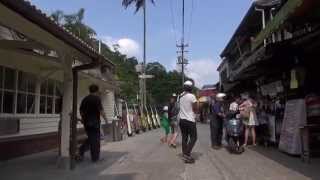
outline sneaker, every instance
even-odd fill
[[[101,158],[97,160],[92,160],[93,163],[100,163],[104,161],[106,159],[103,158]]]
[[[218,150],[222,147],[215,145],[211,147],[213,148],[211,149]]]
[[[170,147],[175,148],[177,147],[176,144],[170,144]]]
[[[191,159],[186,159],[183,161],[187,164],[191,164],[195,163],[195,161],[192,157]]]
[[[185,153],[182,157],[184,161],[194,161],[194,158],[188,155],[185,155]]]

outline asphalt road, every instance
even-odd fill
[[[266,149],[261,147],[249,147],[242,155],[232,155],[224,149],[218,150],[211,150],[209,140],[209,129],[208,125],[198,124],[198,141],[194,149],[193,156],[197,159],[195,164],[185,164],[181,159],[181,145],[176,149],[169,148],[166,144],[160,144],[160,138],[163,133],[161,129],[151,131],[132,137],[120,142],[112,143],[108,143],[102,147],[102,156],[104,160],[96,164],[91,163],[88,154],[84,162],[80,163],[74,171],[58,170],[55,165],[56,157],[52,152],[48,152],[36,155],[28,156],[0,164],[0,180],[10,180],[61,179],[76,180],[74,179],[107,180],[312,180],[320,179],[319,164],[319,160],[315,161],[310,165],[302,163],[299,158],[290,157],[271,148]]]

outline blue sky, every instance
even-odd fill
[[[220,61],[219,55],[224,48],[252,2],[252,0],[185,0],[186,4],[186,39],[189,44],[187,57],[191,63],[187,67],[187,74],[196,80],[196,85],[200,87],[204,84],[210,84],[218,82],[218,76],[216,68]],[[67,13],[75,12],[81,8],[85,8],[85,23],[94,28],[101,39],[110,45],[117,43],[121,45],[121,51],[129,56],[136,56],[141,61],[143,36],[142,35],[143,30],[142,11],[135,14],[133,8],[126,10],[121,6],[121,0],[31,0],[31,2],[46,13],[50,13],[58,9],[62,10]],[[147,13],[148,22],[147,61],[158,61],[167,67],[167,69],[176,69],[176,59],[177,55],[176,40],[179,38],[181,30],[181,0],[156,0],[156,6],[149,4]],[[191,21],[191,11],[192,13],[192,24]]]

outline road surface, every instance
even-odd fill
[[[151,131],[132,137],[120,142],[112,143],[108,143],[102,147],[102,156],[105,160],[94,165],[91,163],[88,154],[84,162],[80,163],[75,170],[71,172],[57,169],[55,165],[56,158],[52,152],[48,152],[21,158],[2,163],[0,163],[0,172],[1,180],[11,180],[60,179],[77,180],[75,179],[102,180],[313,180],[320,179],[319,166],[319,160],[314,161],[311,165],[302,163],[299,158],[294,158],[287,155],[283,154],[272,148],[252,147],[247,149],[246,152],[240,155],[231,155],[225,149],[217,150],[211,150],[209,142],[209,129],[208,125],[198,124],[198,141],[195,147],[193,155],[197,160],[195,164],[184,164],[180,157],[181,155],[181,145],[176,149],[169,148],[166,144],[161,144],[159,139],[162,134],[160,129]]]

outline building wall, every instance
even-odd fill
[[[17,66],[13,64],[8,65],[9,61],[4,61],[0,60],[0,121],[6,120],[7,121],[19,119],[19,131],[13,133],[0,135],[0,160],[10,159],[10,158],[32,153],[39,152],[58,147],[59,139],[58,132],[60,117],[60,109],[59,101],[60,97],[59,92],[62,96],[62,74],[61,69],[54,73],[46,72],[43,74],[35,69],[41,69],[39,68],[28,68],[27,64],[25,69],[21,66]],[[78,99],[78,108],[82,100],[88,93],[88,86],[93,83],[101,85],[102,94],[102,102],[108,118],[114,117],[114,94],[112,90],[108,90],[103,87],[103,82],[101,82],[91,78],[80,76],[79,80]],[[28,90],[22,91],[20,89],[21,84],[25,84],[25,81],[19,79],[23,76],[29,76],[35,78],[30,84],[32,87],[30,93]],[[8,105],[6,100],[4,101],[5,92],[9,92],[13,94],[13,111],[4,112],[4,107]],[[14,76],[14,88],[6,88],[7,79],[6,74],[7,69],[13,72]],[[31,103],[33,105],[27,105],[27,102],[23,102],[27,107],[22,107],[19,98],[21,93],[26,94],[26,99],[29,94],[33,96]],[[49,86],[53,85],[52,92],[48,93]],[[45,94],[43,87],[48,87]],[[21,110],[21,106],[25,113],[19,113]],[[78,128],[84,127],[79,123]],[[47,77],[44,79],[38,77],[40,77]],[[80,117],[79,111],[77,116]],[[32,110],[29,112],[30,106]],[[26,86],[28,87],[28,82]]]

